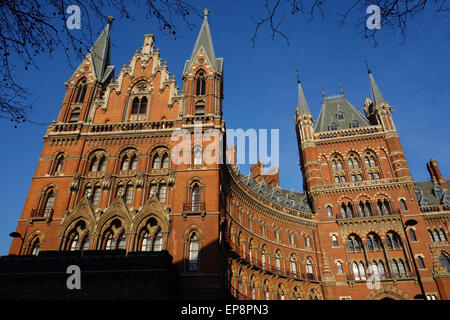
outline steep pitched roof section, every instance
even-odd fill
[[[210,30],[208,20],[209,10],[204,8],[204,19],[193,50],[190,59],[186,61],[185,67],[183,73],[186,73],[191,67],[196,58],[202,48],[206,56],[213,69],[217,72],[221,73],[223,68],[223,58],[216,59]]]
[[[95,76],[98,81],[102,82],[107,79],[109,75],[114,69],[114,67],[110,65],[110,29],[113,19],[112,17],[108,17],[108,21],[105,28],[89,51],[88,56],[90,55],[92,62]]]
[[[329,97],[324,98],[320,114],[315,128],[315,132],[329,131],[331,122],[336,123],[338,130],[356,127],[367,127],[371,125],[366,118],[346,99],[344,95],[337,96]]]
[[[298,102],[297,111],[299,115],[306,114],[310,114],[310,112],[304,93],[301,84],[300,78],[298,77]],[[298,76],[298,72],[297,75]]]
[[[381,103],[385,102],[383,95],[382,95],[380,90],[377,85],[377,84],[369,68],[368,74],[369,74],[371,89],[372,95],[372,99],[374,103],[374,105],[377,105]]]

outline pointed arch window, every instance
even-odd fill
[[[276,253],[275,259],[275,263],[277,271],[280,272],[281,270],[281,265],[280,254],[278,250]]]
[[[192,211],[200,211],[200,204],[201,200],[200,187],[198,184],[195,184],[192,189],[192,197],[191,202],[192,200]]]
[[[81,243],[81,249],[82,251],[89,250],[90,242],[89,232],[85,234]]]
[[[358,266],[359,272],[359,273],[361,280],[366,280],[365,266],[364,265],[361,261]]]
[[[169,157],[167,153],[166,152],[163,156],[162,161],[162,168],[165,169],[169,168]]]
[[[45,198],[44,211],[43,213],[44,217],[49,217],[53,208],[54,203],[55,199],[55,195],[53,190],[49,190],[51,191],[48,191]]]
[[[106,158],[104,155],[100,158],[98,166],[98,171],[102,172],[106,171]]]
[[[194,272],[198,272],[199,270],[199,239],[196,233],[194,232],[191,236],[189,240],[189,271]]]
[[[151,251],[151,237],[149,232],[147,231],[145,231],[142,237],[141,244],[141,251],[147,252]]]
[[[265,269],[266,265],[266,248],[264,245],[261,250],[261,256],[262,268]]]
[[[201,70],[197,73],[196,82],[196,94],[197,96],[201,95],[205,95],[206,91],[206,81],[205,74],[203,70]]]
[[[136,154],[134,154],[131,156],[130,163],[130,170],[137,170],[138,164],[138,160]]]
[[[154,251],[158,252],[162,250],[162,240],[163,242],[162,233],[159,229],[158,231],[155,235],[153,246],[153,251]]]
[[[397,262],[394,258],[391,263],[393,273],[394,277],[399,277],[400,273],[399,267]]]
[[[447,241],[447,238],[443,229],[441,228],[439,231],[439,235],[440,241]]]
[[[340,261],[338,261],[336,262],[338,273],[343,273],[343,269],[342,262]]]
[[[166,195],[167,187],[165,183],[161,183],[159,186],[158,194],[158,198],[160,203],[165,203],[166,199]]]
[[[380,276],[380,278],[386,278],[386,270],[383,262],[381,261],[379,261],[378,266],[378,273]]]
[[[306,270],[307,278],[310,279],[314,279],[314,277],[313,264],[311,258],[307,258],[306,265]]]
[[[40,251],[40,239],[38,238],[36,238],[32,243],[31,247],[30,252],[31,255],[38,256]]]
[[[195,147],[194,154],[194,165],[202,165],[202,152],[201,148],[197,147],[196,149]]]
[[[334,247],[337,247],[338,245],[338,239],[336,235],[332,235],[332,243]]]
[[[161,160],[158,154],[156,154],[153,161],[153,169],[160,169],[161,165]]]
[[[355,281],[356,280],[361,280],[359,273],[359,271],[358,264],[355,262],[353,262],[352,267],[352,269]]]
[[[290,267],[292,275],[295,277],[297,276],[297,271],[296,260],[295,255],[292,254],[290,258]]]
[[[129,170],[130,162],[129,157],[128,159],[128,155],[124,155],[121,162],[121,170],[125,171],[128,170]]]
[[[446,268],[447,272],[450,273],[450,261],[448,256],[447,256],[443,253],[441,253],[439,257],[439,261],[440,263],[443,268]]]
[[[83,78],[79,83],[77,87],[77,92],[76,94],[75,103],[80,103],[84,102],[86,92],[87,88],[87,82],[85,78]]]
[[[327,208],[327,212],[329,217],[332,217],[333,216],[332,207],[328,205]]]
[[[107,235],[106,238],[105,250],[114,250],[115,248],[115,243],[114,236],[111,230]]]
[[[407,209],[406,203],[404,199],[400,199],[400,203],[403,211],[406,211]]]
[[[101,194],[101,187],[99,186],[95,186],[93,192],[92,204],[95,206],[98,206],[100,202]]]
[[[140,98],[138,97],[134,97],[132,104],[130,115],[130,120],[133,121],[141,120],[145,120],[147,111],[148,101],[147,97],[143,96],[145,97]]]
[[[64,155],[61,155],[57,158],[55,166],[55,170],[54,173],[62,173],[63,168],[64,164]]]
[[[97,172],[98,170],[98,164],[99,164],[97,156],[95,156],[91,159],[91,163],[89,171],[92,172]]]
[[[128,185],[127,186],[125,192],[125,200],[126,204],[131,204],[132,202],[134,191],[134,186],[130,184]]]
[[[73,238],[70,245],[70,251],[78,251],[80,247],[79,248],[80,244],[78,232]]]

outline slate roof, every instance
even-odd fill
[[[298,100],[297,111],[299,115],[306,114],[310,114],[310,112],[304,93],[301,85],[301,81],[299,79],[298,82]]]
[[[416,196],[420,206],[437,205],[446,204],[450,204],[450,193],[448,189],[443,189],[444,198],[438,199],[433,191],[435,184],[430,181],[426,181],[422,182],[415,182]],[[447,184],[450,185],[450,179],[447,179]]]
[[[105,81],[109,76],[114,69],[114,67],[110,65],[110,29],[112,21],[112,18],[110,18],[105,28],[89,51],[88,56],[90,55],[92,60],[94,72],[96,79],[101,82]]]
[[[305,212],[312,213],[312,211],[306,195],[302,193],[295,192],[279,188],[280,187],[273,187],[267,184],[263,181],[260,182],[254,179],[252,179],[250,175],[245,175],[240,172],[240,168],[237,166],[233,166],[233,171],[242,183],[255,193],[277,204],[282,205],[287,207]]]
[[[372,99],[374,103],[374,105],[381,104],[379,103],[385,102],[384,98],[379,89],[370,70],[369,69],[370,86],[371,84]]]
[[[209,11],[205,8],[204,15],[204,19],[199,33],[192,52],[190,59],[186,61],[183,73],[186,73],[191,67],[200,50],[202,47],[206,55],[209,62],[215,71],[221,73],[223,72],[223,58],[217,58],[216,60],[213,44],[210,30],[208,21],[208,17]]]
[[[350,128],[353,120],[358,121],[359,127],[369,127],[370,125],[369,121],[346,99],[344,95],[337,95],[339,96],[329,97],[325,98],[317,122],[315,129],[315,132],[329,131],[330,130],[329,126],[331,122],[335,122],[338,126],[338,130]],[[338,112],[342,113],[344,117],[343,120],[338,119]]]

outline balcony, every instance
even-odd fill
[[[185,218],[189,215],[200,215],[203,217],[204,217],[206,213],[206,209],[205,202],[190,202],[188,203],[184,203],[183,206],[183,210],[182,214]]]
[[[371,215],[362,215],[358,212],[354,212],[350,215],[346,214],[345,215],[341,212],[336,213],[336,218],[337,220],[341,220],[346,219],[344,220],[353,219],[367,219],[384,217],[393,216],[400,216],[401,214],[400,210],[390,210],[380,214],[376,211],[371,213],[373,214]]]
[[[54,211],[54,209],[52,208],[50,209],[32,209],[31,213],[30,218],[32,221],[44,221],[48,222],[52,219]]]

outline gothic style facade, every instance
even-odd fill
[[[115,67],[110,65],[110,21],[84,60],[66,83],[66,93],[57,120],[50,125],[44,137],[44,147],[17,228],[18,237],[13,240],[9,256],[0,260],[0,269],[7,270],[13,255],[23,264],[30,263],[19,259],[23,256],[38,260],[51,256],[69,261],[72,253],[77,257],[102,256],[102,270],[106,273],[122,262],[130,266],[124,277],[130,277],[139,260],[145,274],[163,274],[143,281],[137,276],[127,282],[127,292],[112,297],[133,297],[133,291],[146,292],[145,283],[152,284],[152,294],[143,296],[153,298],[175,298],[300,299],[412,299],[421,292],[421,284],[428,299],[450,299],[449,233],[447,227],[450,215],[449,180],[443,179],[435,159],[428,163],[431,182],[415,182],[411,175],[391,113],[391,106],[384,99],[370,71],[372,98],[364,101],[365,117],[342,95],[323,98],[322,109],[316,122],[311,115],[299,80],[295,122],[303,181],[304,195],[280,188],[278,174],[264,174],[262,163],[253,164],[250,175],[243,175],[235,164],[205,163],[203,155],[209,152],[206,138],[191,143],[187,162],[177,163],[172,159],[177,142],[171,139],[173,133],[182,130],[194,136],[195,120],[202,123],[202,135],[209,129],[226,130],[222,115],[223,85],[223,59],[215,57],[206,11],[204,21],[191,55],[184,67],[181,93],[154,43],[153,35],[145,35],[143,46],[115,76]],[[30,280],[43,281],[30,268],[26,269]],[[174,289],[157,291],[155,281],[168,278],[158,286]],[[106,278],[112,288],[119,278],[112,275]],[[112,262],[105,257],[109,252],[120,255]],[[15,297],[27,296],[26,289],[15,287],[20,292]],[[105,290],[105,279],[101,279],[96,290]],[[22,279],[25,288],[30,284]]]

